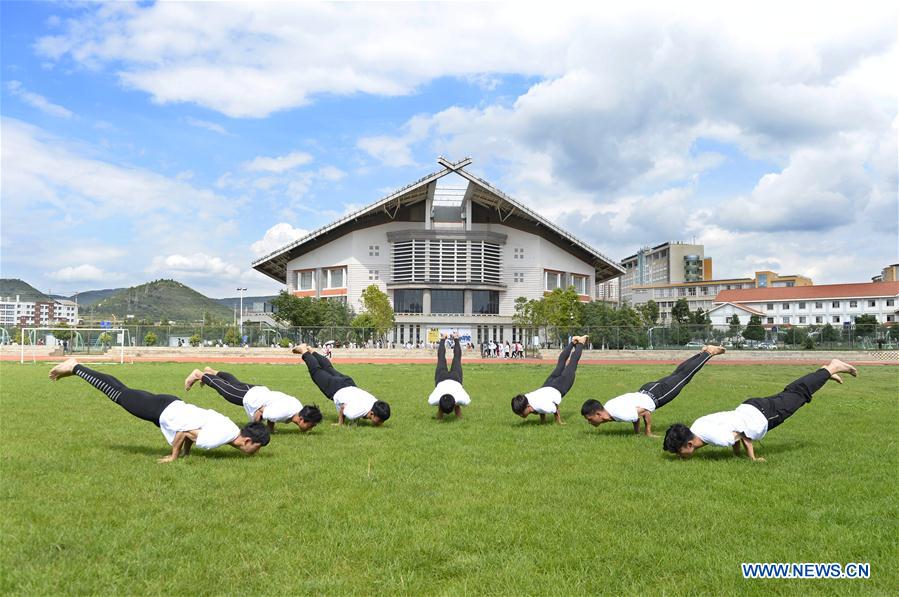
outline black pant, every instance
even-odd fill
[[[674,399],[687,384],[691,381],[693,377],[713,355],[705,352],[700,352],[680,364],[672,374],[657,381],[644,384],[639,391],[651,397],[657,409],[665,405]]]
[[[769,431],[782,423],[805,404],[811,401],[812,394],[824,386],[831,376],[830,372],[823,367],[802,377],[787,385],[781,393],[773,396],[762,398],[752,398],[743,402],[760,410],[765,416],[768,421],[768,427]]]
[[[552,387],[558,390],[563,397],[566,395],[574,383],[577,365],[583,350],[583,344],[570,343],[559,356],[556,367],[544,383],[542,387]],[[574,348],[574,353],[571,357],[570,362],[566,363],[573,350]]]
[[[243,399],[246,394],[253,385],[241,382],[230,373],[220,371],[217,375],[213,376],[205,373],[202,378],[202,383],[211,387],[217,391],[220,395],[228,401],[238,406],[243,406]]]
[[[323,394],[329,399],[333,401],[334,395],[340,390],[346,387],[357,386],[352,378],[342,374],[335,370],[330,362],[325,356],[315,352],[308,352],[301,355],[309,370],[310,375],[313,381]]]
[[[161,394],[153,394],[145,391],[130,389],[113,376],[94,371],[79,364],[74,367],[74,374],[83,379],[105,394],[114,402],[136,417],[153,423],[158,427],[161,414],[172,402],[180,400],[176,396]]]
[[[451,379],[456,381],[461,384],[463,380],[463,376],[461,362],[461,346],[458,340],[454,338],[453,353],[453,363],[450,369],[447,368],[445,351],[446,353],[445,340],[440,340],[437,352],[437,364],[435,374],[435,386],[444,380]]]

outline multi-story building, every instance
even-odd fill
[[[756,271],[754,278],[721,279],[717,280],[709,279],[693,282],[637,286],[632,289],[631,301],[634,306],[642,305],[652,299],[659,305],[660,323],[667,323],[671,321],[671,311],[678,299],[685,298],[691,311],[702,309],[707,312],[714,306],[718,294],[723,291],[757,288],[778,287],[810,286],[814,282],[808,277],[797,275],[781,275],[771,271]]]
[[[0,297],[0,326],[50,326],[63,322],[75,326],[79,321],[77,303],[67,300],[35,301],[20,301],[18,294],[14,299],[10,297]]]
[[[872,277],[872,282],[894,282],[899,281],[899,264],[892,264],[882,269],[884,270],[879,275]]]
[[[620,295],[621,277],[619,277],[614,279],[596,284],[595,300],[618,306],[620,302]]]
[[[750,315],[760,315],[763,325],[769,326],[794,325],[821,325],[829,323],[834,326],[842,326],[853,323],[859,315],[874,315],[880,323],[889,325],[895,323],[899,298],[899,282],[838,284],[810,286],[774,287],[733,290],[725,290],[719,293],[715,300],[715,306],[709,311],[712,324],[725,325],[733,314],[737,314],[743,324],[747,323]]]
[[[388,294],[397,317],[392,340],[400,343],[426,341],[428,330],[455,328],[475,342],[521,339],[521,332],[513,324],[515,298],[539,299],[552,289],[574,286],[582,301],[592,301],[596,284],[620,276],[624,271],[613,261],[464,168],[472,162],[470,158],[454,163],[438,158],[441,169],[252,263],[255,269],[285,284],[293,295],[344,300],[360,312],[362,291],[373,284]]]
[[[700,281],[711,277],[712,258],[705,258],[703,245],[678,242],[667,242],[653,247],[645,247],[620,262],[626,273],[622,276],[620,291],[622,300],[633,301],[633,287]]]

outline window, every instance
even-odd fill
[[[868,302],[868,306],[871,307],[876,307],[876,300],[869,300]]]
[[[838,301],[832,301],[832,308],[840,308],[840,302]]]
[[[806,317],[804,316],[800,316],[799,319],[799,324],[806,324]]]
[[[545,271],[545,290],[550,291],[561,287],[562,283],[562,274],[558,272]]]
[[[855,308],[858,306],[858,302],[854,300],[849,303],[850,308]]]
[[[325,289],[345,288],[345,268],[335,268],[331,269],[325,270]]]
[[[804,302],[799,302],[798,305],[798,309],[801,310],[805,310],[806,308],[806,303]]]
[[[784,303],[782,303],[782,310],[786,311],[790,310],[790,304],[786,302]]]
[[[310,290],[314,289],[313,282],[314,278],[313,271],[310,270],[298,272],[298,276],[297,287],[298,290]]]
[[[579,295],[587,295],[587,276],[572,275],[572,284]]]
[[[423,297],[423,290],[419,289],[398,289],[394,291],[394,310],[398,313],[422,313]]]
[[[768,317],[767,319],[767,323],[770,324],[774,324],[774,318],[772,317]]]
[[[782,323],[785,324],[789,324],[790,322],[790,317],[786,316],[788,317],[782,317]]]
[[[369,275],[368,279],[371,281],[375,281],[379,280],[379,271],[377,270],[369,270]]]
[[[889,322],[893,322],[894,320],[894,315],[887,315],[886,317],[886,321]]]
[[[476,314],[499,314],[499,291],[475,290],[471,292],[472,296],[472,312]]]
[[[840,316],[838,315],[834,315],[836,316],[832,316],[832,322],[835,323],[839,323],[840,321]]]
[[[886,302],[886,306],[890,307],[894,306],[895,302],[894,299],[887,299]]]
[[[772,311],[774,310],[774,305],[773,303],[769,303],[765,306],[767,310]]]
[[[692,286],[688,288],[688,296],[695,296],[697,295],[697,291],[696,287],[692,287]]]
[[[380,246],[378,245],[369,245],[369,255],[370,257],[375,256],[379,256],[380,254]]]
[[[435,290],[431,290],[431,312],[441,314],[460,314],[464,313],[464,291],[460,290]]]
[[[816,316],[815,319],[815,323],[819,324],[823,323],[823,316]]]
[[[513,249],[513,259],[524,259],[525,254],[524,253],[524,248],[521,248],[517,247]]]
[[[823,302],[815,302],[815,309],[823,309]]]
[[[524,281],[524,273],[522,272],[515,272],[513,275],[513,281],[516,283],[523,283]]]

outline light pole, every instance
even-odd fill
[[[239,330],[241,344],[243,341],[242,319],[243,317],[243,294],[248,288],[240,288],[240,287],[236,289],[240,294],[240,303],[239,326]]]

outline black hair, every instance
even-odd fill
[[[440,397],[439,404],[439,408],[444,414],[448,414],[453,411],[456,404],[455,398],[450,394],[445,394]]]
[[[527,399],[524,395],[520,394],[512,398],[511,405],[512,409],[515,414],[521,416],[524,412],[529,403]]]
[[[374,415],[383,422],[389,419],[391,415],[390,407],[388,403],[381,400],[379,400],[374,403],[371,410]]]
[[[663,443],[663,449],[676,455],[680,448],[692,439],[694,435],[687,426],[681,423],[675,423],[668,428],[665,435]]]
[[[581,414],[585,417],[590,416],[603,409],[603,405],[598,400],[592,399],[587,399],[583,404],[581,408]]]
[[[304,406],[299,412],[299,416],[305,421],[314,425],[315,425],[321,422],[323,418],[321,411],[316,404]]]
[[[267,426],[261,422],[253,422],[248,424],[241,429],[240,434],[241,435],[250,439],[254,443],[262,444],[260,446],[267,446],[270,440],[270,432]]]

